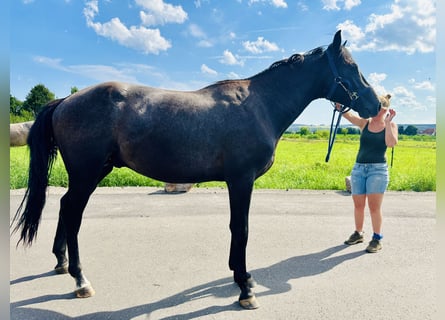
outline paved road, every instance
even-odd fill
[[[417,319],[433,319],[437,313],[435,282],[435,193],[387,192],[384,203],[384,249],[376,254],[363,253],[367,243],[346,247],[343,242],[353,230],[352,199],[345,192],[293,190],[289,191],[254,190],[251,208],[247,266],[259,284],[255,289],[261,307],[253,311],[241,310],[237,303],[239,290],[232,282],[227,262],[229,249],[229,208],[227,191],[223,189],[195,189],[185,194],[168,195],[156,188],[99,188],[93,195],[85,212],[80,235],[81,257],[85,273],[95,288],[96,296],[86,299],[73,299],[74,282],[69,275],[55,275],[51,270],[55,263],[51,248],[57,220],[58,202],[64,190],[51,187],[36,243],[31,248],[15,247],[17,236],[11,238],[10,256],[11,264],[10,279],[11,319],[233,319]],[[17,208],[24,190],[10,191],[11,217]],[[368,239],[371,233],[370,219],[366,218],[366,232]]]

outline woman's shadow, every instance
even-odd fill
[[[364,250],[330,257],[348,247],[345,245],[339,245],[319,252],[290,258],[279,262],[268,267],[252,270],[251,273],[261,286],[267,288],[267,290],[256,294],[259,298],[291,291],[290,280],[321,274],[326,272],[346,261],[356,258],[364,254]],[[191,288],[176,294],[154,302],[115,311],[91,313],[76,317],[76,319],[90,320],[95,319],[111,319],[128,320],[145,314],[148,319],[153,312],[188,303],[194,300],[210,296],[218,298],[225,298],[232,297],[236,300],[239,294],[239,289],[233,282],[232,277],[227,277]],[[71,299],[74,295],[68,294],[43,296],[21,301],[10,303],[10,313],[11,319],[73,319],[61,313],[48,310],[24,307],[28,305],[54,300]],[[242,311],[237,301],[227,305],[214,305],[195,311],[163,318],[164,319],[192,319],[208,315],[216,314],[228,311]],[[11,285],[22,281],[26,281],[27,277],[11,281]],[[42,277],[49,276],[46,272]],[[28,279],[35,279],[34,275]]]

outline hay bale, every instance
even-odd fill
[[[166,193],[183,193],[187,192],[192,188],[193,184],[191,183],[181,184],[169,183],[165,183],[164,189]]]
[[[27,144],[27,138],[31,127],[34,122],[35,121],[30,121],[26,122],[10,124],[10,146],[22,146]]]
[[[351,189],[351,176],[346,176],[348,177],[345,177],[346,190],[351,193],[352,192]]]

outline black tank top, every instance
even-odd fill
[[[361,163],[386,163],[386,152],[387,148],[385,140],[385,129],[379,132],[374,133],[368,130],[369,121],[365,126],[360,136],[360,145],[356,160],[356,162]]]

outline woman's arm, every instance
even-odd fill
[[[385,142],[388,148],[389,147],[394,147],[398,142],[398,126],[391,120],[395,117],[396,113],[394,109],[389,109],[388,115],[385,119]]]
[[[343,117],[345,118],[354,125],[358,126],[362,131],[364,127],[365,127],[368,121],[368,119],[365,119],[360,117],[356,114],[350,111],[343,113]],[[336,106],[337,110],[341,110],[341,105],[337,103]]]

